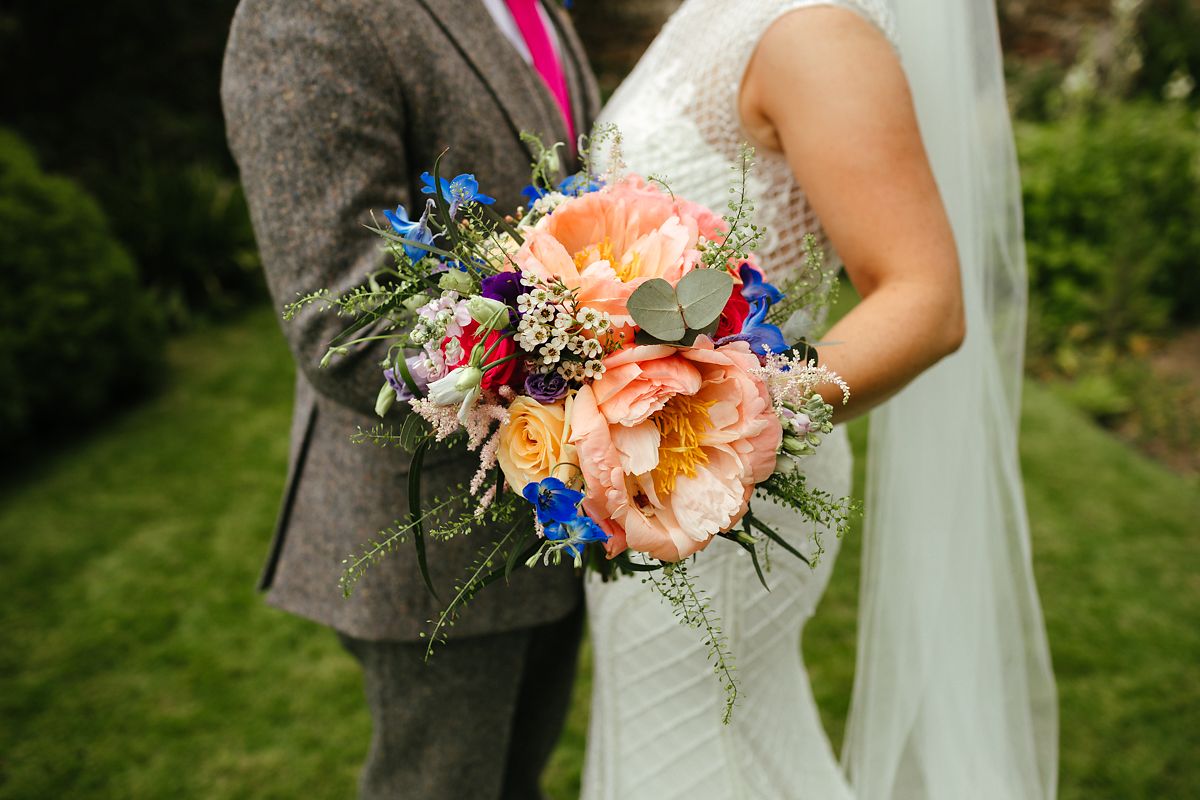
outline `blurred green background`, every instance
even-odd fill
[[[235,1],[171,4],[116,0],[78,15],[54,4],[15,0],[0,8],[0,426],[0,581],[8,593],[0,613],[0,797],[350,797],[369,733],[359,677],[331,633],[266,608],[252,589],[282,488],[293,370],[266,299],[245,207],[225,145],[217,91],[222,48]],[[1001,20],[1025,189],[1032,301],[1023,454],[1036,560],[1062,698],[1062,798],[1186,798],[1200,785],[1200,238],[1200,10],[1194,0],[1002,1]],[[858,538],[844,547],[833,585],[805,640],[806,657],[835,743],[839,739],[852,676]],[[612,89],[649,41],[673,2],[578,2],[575,14],[605,88]],[[554,798],[574,797],[581,765],[588,681],[584,666],[570,725],[546,780]],[[852,430],[860,458],[866,434],[862,422]]]

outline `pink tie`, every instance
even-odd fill
[[[531,54],[533,65],[540,75],[559,106],[570,136],[569,146],[574,150],[575,130],[569,93],[563,70],[548,32],[537,7],[538,0],[506,0],[509,9]]]

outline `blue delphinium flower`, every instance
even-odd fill
[[[768,306],[773,305],[783,299],[783,293],[777,288],[771,284],[766,282],[761,272],[756,269],[749,264],[744,262],[739,266],[739,276],[742,282],[741,294],[751,305],[760,300],[766,300]]]
[[[584,547],[591,542],[603,542],[609,540],[609,536],[593,519],[579,513],[575,518],[562,522],[554,522],[544,526],[546,538],[553,541],[566,541],[564,548],[572,556],[577,558],[582,555]]]
[[[755,354],[761,356],[767,352],[782,353],[790,349],[781,331],[777,326],[766,322],[766,316],[771,306],[783,298],[783,293],[770,283],[766,282],[759,271],[747,263],[743,263],[739,268],[739,275],[742,281],[741,293],[750,305],[750,313],[745,320],[740,333],[724,337],[716,342],[717,346],[736,341],[744,341],[748,343]]]
[[[607,541],[609,537],[599,525],[580,511],[579,504],[584,496],[583,492],[570,489],[559,478],[547,477],[541,481],[528,483],[523,491],[524,497],[534,505],[537,519],[547,540],[564,543],[560,547],[576,559],[580,557],[585,546],[594,541]]]
[[[562,194],[576,197],[599,190],[603,187],[603,183],[594,179],[587,179],[586,173],[580,172],[566,178],[560,182],[558,189]]]
[[[529,184],[522,190],[522,194],[526,199],[529,205],[533,205],[538,200],[549,194],[549,190],[543,188],[533,184]]]
[[[474,175],[463,173],[450,180],[441,177],[440,184],[441,195],[449,205],[449,211],[451,218],[456,217],[461,206],[469,202],[474,202],[484,205],[490,205],[494,203],[495,199],[479,192],[479,184]],[[422,192],[426,194],[433,194],[435,190],[434,186],[435,182],[432,174],[425,172],[421,177],[423,185]]]
[[[397,206],[395,211],[384,211],[384,216],[399,236],[421,244],[431,245],[434,240],[434,234],[428,225],[428,206],[418,221],[411,221],[404,206]],[[427,250],[415,244],[403,244],[403,249],[405,254],[414,264],[427,254]]]
[[[523,496],[534,505],[537,519],[543,526],[571,520],[578,516],[578,505],[584,497],[583,492],[571,489],[560,479],[553,477],[548,477],[539,482],[532,482],[526,485],[523,491]]]
[[[744,341],[748,343],[755,354],[760,356],[767,352],[782,353],[790,349],[780,329],[776,326],[764,321],[770,304],[764,299],[760,299],[751,305],[751,312],[745,321],[741,332],[721,339],[716,343],[720,345],[735,341]]]

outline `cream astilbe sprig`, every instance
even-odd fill
[[[829,384],[838,386],[842,394],[843,406],[850,401],[849,385],[835,372],[824,366],[818,366],[815,361],[807,361],[800,355],[790,352],[780,354],[766,353],[761,366],[749,371],[762,379],[767,386],[777,413],[788,407],[796,408],[805,405],[815,392],[818,386]]]

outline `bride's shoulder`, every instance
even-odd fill
[[[867,22],[894,43],[896,39],[894,19],[887,0],[687,0],[680,10],[702,20],[714,30],[729,36],[751,37],[755,41],[778,19],[794,11],[822,8],[841,9],[853,13]]]

